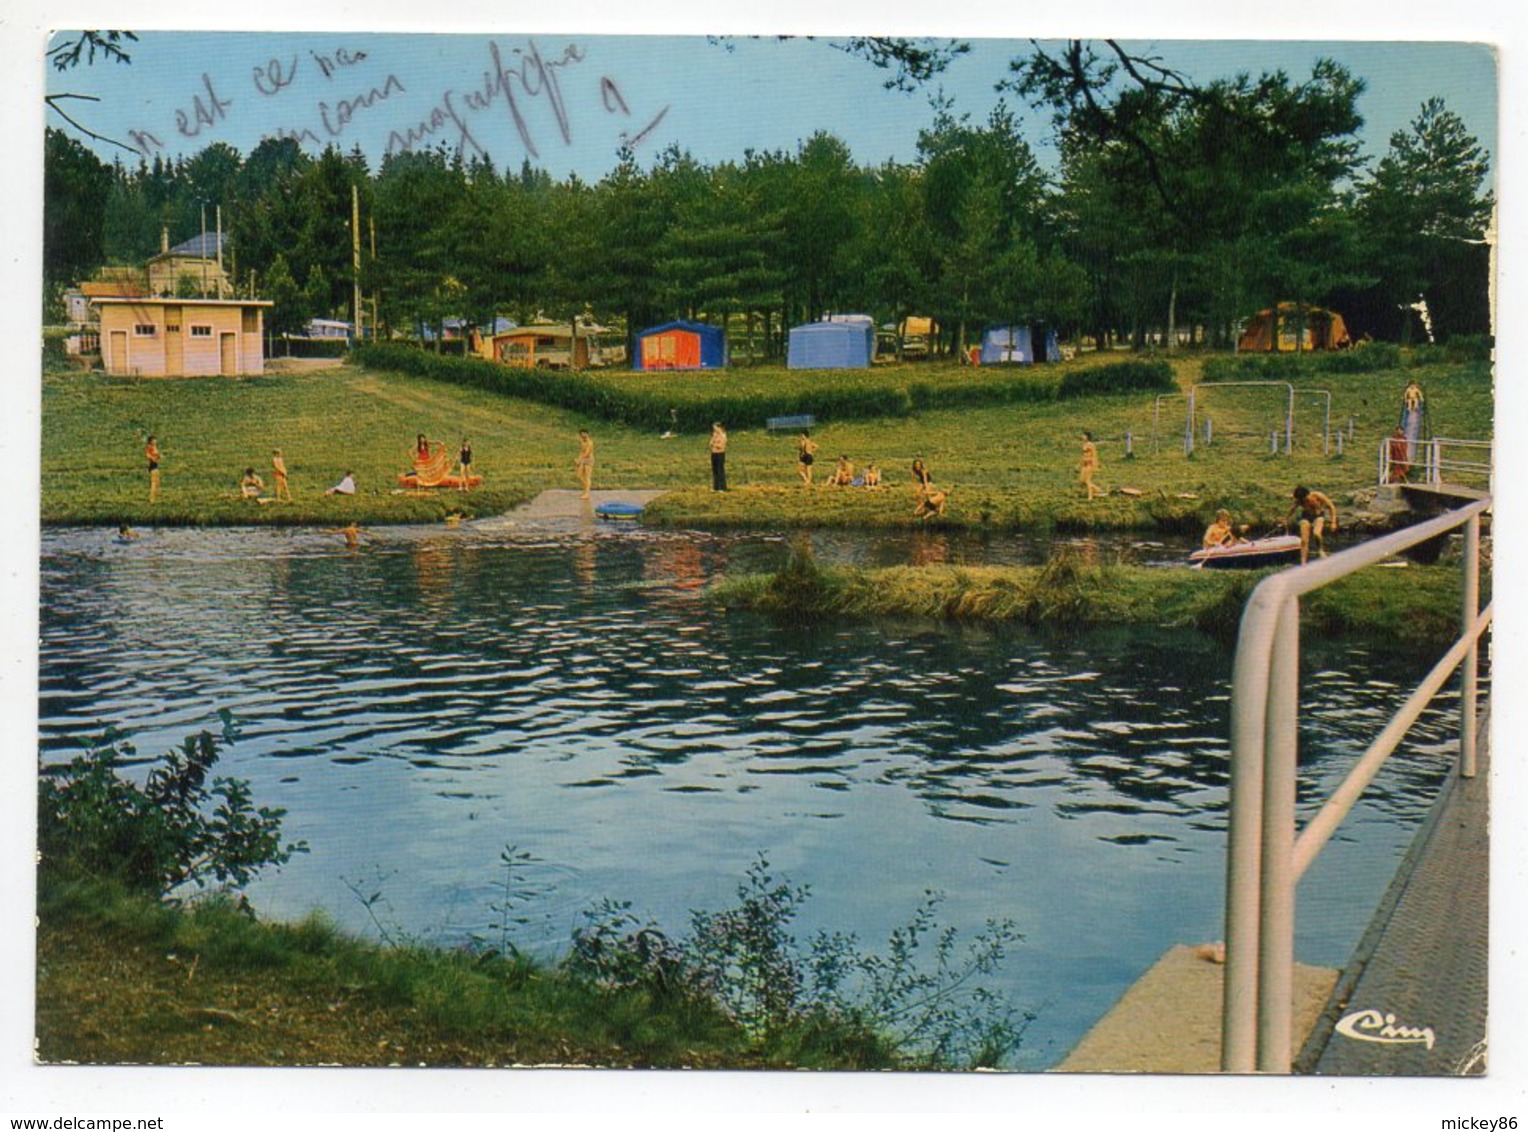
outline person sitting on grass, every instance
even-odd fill
[[[948,491],[938,489],[929,484],[926,490],[920,493],[917,507],[913,515],[923,521],[935,516],[943,516],[948,495]]]
[[[873,488],[881,486],[881,475],[876,464],[872,463],[866,465],[863,477],[863,482],[864,486]]]
[[[325,491],[325,495],[355,495],[357,491],[353,471],[347,470],[340,481]]]
[[[1206,530],[1203,540],[1203,548],[1208,549],[1232,546],[1244,540],[1239,536],[1233,527],[1231,513],[1225,509],[1218,509],[1215,514],[1214,520]]]
[[[247,467],[240,482],[240,493],[242,498],[258,502],[263,492],[264,486],[262,479],[255,472],[253,467]]]
[[[853,465],[846,455],[841,455],[838,459],[835,469],[828,479],[827,484],[831,486],[850,486],[854,479],[854,470]]]

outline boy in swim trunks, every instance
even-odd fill
[[[1286,517],[1286,525],[1298,515],[1301,544],[1301,565],[1308,561],[1311,538],[1315,540],[1319,556],[1325,557],[1323,534],[1328,525],[1326,519],[1330,516],[1329,528],[1336,531],[1338,524],[1337,510],[1332,500],[1323,493],[1298,485],[1292,492],[1294,503]]]

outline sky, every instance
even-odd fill
[[[289,1129],[418,1127],[389,1113],[445,1112],[453,1129],[507,1128],[498,1112],[621,1112],[623,1119],[651,1127],[654,1113],[766,1113],[772,1129],[805,1112],[859,1128],[849,1113],[902,1113],[872,1126],[926,1121],[928,1112],[960,1113],[964,1127],[1054,1124],[1243,1131],[1358,1127],[1437,1128],[1441,1117],[1522,1116],[1528,1045],[1512,1023],[1528,1005],[1506,950],[1522,937],[1499,922],[1490,1078],[1463,1083],[953,1076],[112,1071],[31,1066],[26,986],[32,969],[29,860],[35,756],[38,356],[41,160],[44,124],[60,124],[41,109],[44,90],[66,89],[111,101],[83,104],[100,132],[143,130],[178,146],[177,110],[195,124],[195,98],[207,73],[228,112],[185,142],[225,140],[242,150],[275,128],[323,128],[318,103],[354,99],[395,72],[406,89],[357,109],[345,125],[344,142],[385,148],[387,132],[430,112],[448,89],[463,93],[481,79],[490,40],[506,54],[531,38],[586,53],[561,71],[571,135],[566,143],[543,97],[522,107],[538,158],[555,176],[577,168],[590,180],[606,167],[623,130],[640,131],[666,105],[668,111],[640,154],[677,142],[706,162],[737,157],[745,147],[790,149],[818,128],[838,133],[859,162],[911,158],[928,100],[879,89],[878,73],[821,45],[740,44],[731,55],[701,42],[682,57],[599,37],[658,32],[700,36],[815,32],[1006,38],[1005,44],[980,43],[943,81],[959,109],[980,120],[1016,44],[1027,38],[1119,36],[1137,44],[1157,44],[1169,60],[1202,80],[1241,69],[1283,68],[1304,78],[1316,54],[1332,54],[1370,82],[1361,107],[1370,152],[1381,152],[1427,96],[1439,93],[1483,143],[1493,136],[1503,209],[1499,309],[1521,310],[1517,227],[1524,131],[1517,109],[1528,97],[1521,0],[1280,0],[1275,4],[1229,4],[1225,0],[1070,0],[1037,6],[974,0],[772,0],[768,5],[648,3],[630,9],[607,0],[512,5],[505,0],[263,0],[260,4],[194,7],[168,0],[8,0],[0,12],[0,278],[12,302],[0,305],[0,466],[7,467],[8,489],[0,495],[7,537],[0,552],[0,722],[15,740],[0,761],[0,957],[13,977],[0,986],[0,1115],[170,1114],[166,1128],[212,1127],[191,1114],[217,1112],[216,1127],[268,1129],[275,1119]],[[305,29],[281,38],[289,54],[253,49],[253,41],[144,36],[131,67],[98,66],[55,85],[42,60],[52,28]],[[1494,646],[1502,686],[1525,660],[1522,593],[1509,583],[1524,556],[1518,484],[1528,482],[1522,446],[1504,444],[1498,454],[1498,625]],[[360,43],[360,30],[461,35],[450,58],[422,59],[416,51],[369,54],[354,88],[327,81],[309,54]],[[1499,436],[1528,413],[1528,382],[1519,381],[1522,333],[1510,313],[1499,320]],[[1522,892],[1524,852],[1522,822],[1498,821],[1493,828],[1493,884],[1499,894]],[[474,120],[498,163],[519,162],[524,141],[506,118],[502,97]],[[290,55],[295,46],[302,72],[275,96],[253,90],[253,68]],[[1493,789],[1499,814],[1524,813],[1524,776],[1502,760]],[[1479,49],[1438,45],[1491,43],[1501,51],[1500,130],[1488,57]],[[1498,706],[1498,735],[1516,735],[1523,715],[1505,695]],[[599,79],[609,77],[630,113],[607,109]],[[320,1126],[297,1113],[329,1113]]]
[[[501,169],[529,161],[560,179],[572,174],[593,182],[609,171],[624,140],[630,142],[644,166],[672,145],[709,164],[741,158],[746,150],[792,152],[816,131],[828,131],[845,142],[860,165],[916,159],[918,134],[934,121],[933,94],[952,99],[954,111],[981,123],[1001,98],[1018,113],[1027,139],[1043,162],[1052,156],[1050,116],[995,88],[1032,48],[1025,38],[981,37],[937,79],[914,93],[883,89],[887,73],[834,47],[838,39],[560,33],[435,34],[174,32],[144,31],[128,48],[132,64],[103,61],[47,76],[49,94],[85,95],[58,103],[79,124],[120,144],[90,140],[53,112],[48,121],[90,145],[107,160],[189,156],[217,141],[248,154],[264,137],[293,136],[314,154],[329,144],[363,150],[375,170],[384,153],[443,144],[468,156],[491,155]],[[1368,83],[1359,103],[1365,152],[1381,156],[1394,132],[1407,129],[1425,99],[1439,95],[1489,152],[1497,147],[1497,76],[1494,50],[1483,43],[1139,39],[1126,44],[1200,81],[1279,70],[1302,82],[1320,57],[1333,58]]]

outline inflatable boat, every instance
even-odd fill
[[[1298,535],[1280,535],[1261,539],[1238,542],[1231,545],[1203,549],[1192,552],[1188,560],[1191,567],[1207,569],[1262,569],[1299,563],[1300,539]]]
[[[594,507],[594,514],[600,518],[610,520],[635,520],[641,516],[644,509],[643,505],[634,503],[615,501],[601,502]]]

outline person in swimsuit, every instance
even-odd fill
[[[161,454],[157,444],[157,437],[150,435],[147,439],[145,454],[148,466],[150,486],[149,503],[156,503],[159,495],[160,483],[160,468]]]
[[[282,451],[278,449],[272,452],[272,462],[274,478],[274,496],[279,501],[293,502],[289,484],[289,478]]]
[[[1107,493],[1093,483],[1093,478],[1100,466],[1096,445],[1090,432],[1084,431],[1082,435],[1083,439],[1081,461],[1078,467],[1078,477],[1086,492],[1086,499],[1090,501],[1097,496]]]
[[[831,485],[842,486],[849,486],[853,483],[854,475],[853,465],[845,453],[838,458],[834,471],[827,482]]]
[[[332,533],[342,535],[345,540],[347,549],[353,550],[358,549],[360,542],[360,536],[364,531],[353,521],[346,526],[329,530],[324,533]]]
[[[594,442],[587,430],[581,429],[579,433],[579,453],[575,463],[581,490],[582,498],[590,498],[594,463]]]
[[[728,437],[725,430],[720,422],[714,422],[708,446],[711,461],[712,479],[712,490],[723,492],[728,491],[725,466]]]
[[[243,499],[258,501],[263,491],[263,482],[252,467],[247,467],[240,483],[240,494]]]
[[[913,515],[924,521],[931,517],[938,516],[943,516],[946,502],[948,497],[948,491],[935,489],[930,484],[928,488],[920,497]]]
[[[811,438],[808,430],[803,430],[798,441],[798,473],[804,486],[811,486],[813,479],[813,466],[818,446]]]
[[[464,436],[461,441],[458,458],[460,471],[460,489],[464,491],[471,489],[469,481],[471,476],[473,459],[471,446],[468,438]]]
[[[915,487],[915,495],[920,498],[927,493],[931,485],[931,478],[925,463],[921,457],[915,457],[912,466],[912,474]]]
[[[1202,545],[1206,549],[1231,546],[1243,540],[1239,537],[1233,527],[1231,513],[1225,509],[1219,509],[1215,514],[1214,520],[1206,530]]]
[[[877,488],[881,486],[881,475],[877,465],[872,463],[866,465],[864,472],[864,487]]]
[[[1298,515],[1301,544],[1301,565],[1308,561],[1310,542],[1314,538],[1319,556],[1325,557],[1323,537],[1324,530],[1328,527],[1326,516],[1330,516],[1329,529],[1336,531],[1338,524],[1337,510],[1332,500],[1321,492],[1298,485],[1292,492],[1294,503],[1286,517],[1286,525]]]

